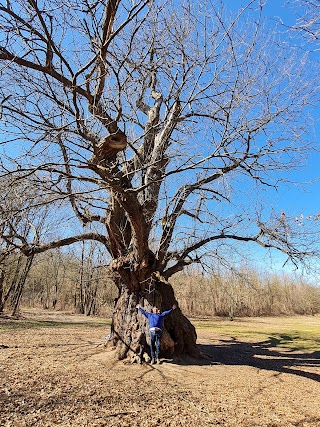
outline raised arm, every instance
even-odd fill
[[[148,318],[148,314],[145,310],[141,308],[140,304],[137,304],[136,307],[144,316]]]
[[[176,310],[177,305],[175,304],[174,304],[171,309],[168,310],[161,313],[161,317],[163,317],[167,315],[173,311],[175,308]]]

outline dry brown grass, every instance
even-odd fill
[[[66,314],[29,312],[24,314],[24,319],[14,321],[2,318],[0,324],[0,365],[1,373],[0,396],[0,425],[5,427],[54,426],[73,427],[82,426],[143,427],[169,426],[198,427],[212,426],[235,427],[320,427],[320,352],[294,351],[279,347],[275,341],[233,336],[229,332],[202,328],[198,329],[199,345],[212,358],[204,361],[187,360],[167,361],[160,365],[131,365],[114,360],[113,353],[105,349],[103,336],[109,333],[109,325],[103,319],[89,319],[82,316],[71,316]]]

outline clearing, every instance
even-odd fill
[[[42,426],[71,426],[150,427],[167,426],[200,427],[211,426],[234,427],[320,427],[320,341],[317,334],[320,329],[320,317],[260,318],[228,320],[214,319],[196,319],[198,342],[202,350],[212,358],[201,362],[187,359],[174,361],[168,360],[159,365],[133,364],[115,360],[113,351],[106,351],[104,336],[109,333],[109,320],[63,313],[26,310],[18,321],[0,317],[0,425],[5,427]]]

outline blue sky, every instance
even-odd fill
[[[274,194],[274,207],[294,215],[302,214],[306,216],[316,214],[320,212],[320,205],[319,201],[320,191],[320,151],[318,152],[313,152],[305,162],[304,167],[291,171],[288,175],[288,179],[296,184],[288,186],[282,186],[280,190]],[[264,7],[263,17],[270,18],[276,22],[281,22],[285,25],[283,28],[283,37],[287,37],[288,32],[286,26],[290,27],[296,22],[296,14],[304,10],[298,8],[296,1],[291,0],[291,6],[288,8],[288,0],[266,0]],[[225,0],[224,3],[233,10],[236,11],[248,4],[248,0]],[[320,150],[319,138],[320,130],[320,108],[314,109],[314,114],[318,122],[315,127],[314,131],[316,141],[319,145]],[[314,59],[319,63],[320,55],[319,51],[314,54]],[[251,6],[256,9],[258,4],[258,0]],[[293,42],[298,42],[297,37]],[[250,16],[250,10],[247,15]],[[293,2],[295,6],[293,9]]]
[[[302,216],[317,215],[320,211],[320,205],[319,201],[320,195],[320,152],[312,152],[301,167],[296,170],[288,171],[287,177],[288,181],[288,185],[284,184],[276,191],[271,190],[268,194],[270,198],[270,208],[272,208],[277,212],[285,211],[288,216]],[[269,18],[276,22],[282,23],[283,37],[289,37],[288,28],[296,23],[296,14],[303,11],[295,1],[291,1],[291,6],[288,8],[288,0],[266,0],[264,7],[264,17]],[[255,247],[247,247],[250,258],[255,266],[270,271],[289,273],[293,271],[292,266],[287,265],[283,267],[286,258],[278,252],[273,252],[271,258],[269,253],[263,249]],[[320,129],[320,109],[315,107],[313,110],[313,114],[317,122],[314,127],[314,138],[320,149],[319,139]],[[248,4],[247,0],[230,0],[223,2],[234,11],[236,11]],[[315,51],[312,57],[319,68],[319,53],[313,45],[311,48]],[[313,282],[317,283],[317,276],[312,274],[306,276]],[[300,38],[296,37],[291,42],[298,43]],[[252,7],[256,8],[259,2],[255,2]],[[250,18],[250,10],[246,13]],[[305,44],[303,48],[308,48]]]
[[[289,212],[293,215],[314,215],[320,212],[319,195],[320,197],[320,153],[313,152],[306,161],[304,167],[296,171],[292,171],[288,176],[295,184],[288,187],[283,186],[279,194],[275,199],[275,203],[282,210]],[[284,24],[289,26],[295,23],[296,16],[294,10],[285,5],[288,1],[278,0],[270,0],[266,2],[265,9],[266,15],[278,21],[281,20]],[[320,108],[314,110],[314,114],[318,121],[315,127],[315,136],[317,144],[319,144],[320,125],[319,121],[320,117]],[[315,54],[315,60],[319,61],[319,55]],[[300,10],[295,9],[297,13]]]

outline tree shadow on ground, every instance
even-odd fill
[[[251,366],[260,369],[292,374],[311,379],[315,381],[320,381],[320,369],[318,373],[314,372],[315,369],[320,368],[320,351],[316,351],[309,353],[297,352],[289,349],[277,348],[281,340],[270,336],[269,340],[253,343],[239,341],[234,338],[226,340],[222,340],[217,344],[197,344],[204,357],[203,359],[182,358],[173,362],[184,365],[215,365],[213,364]]]

